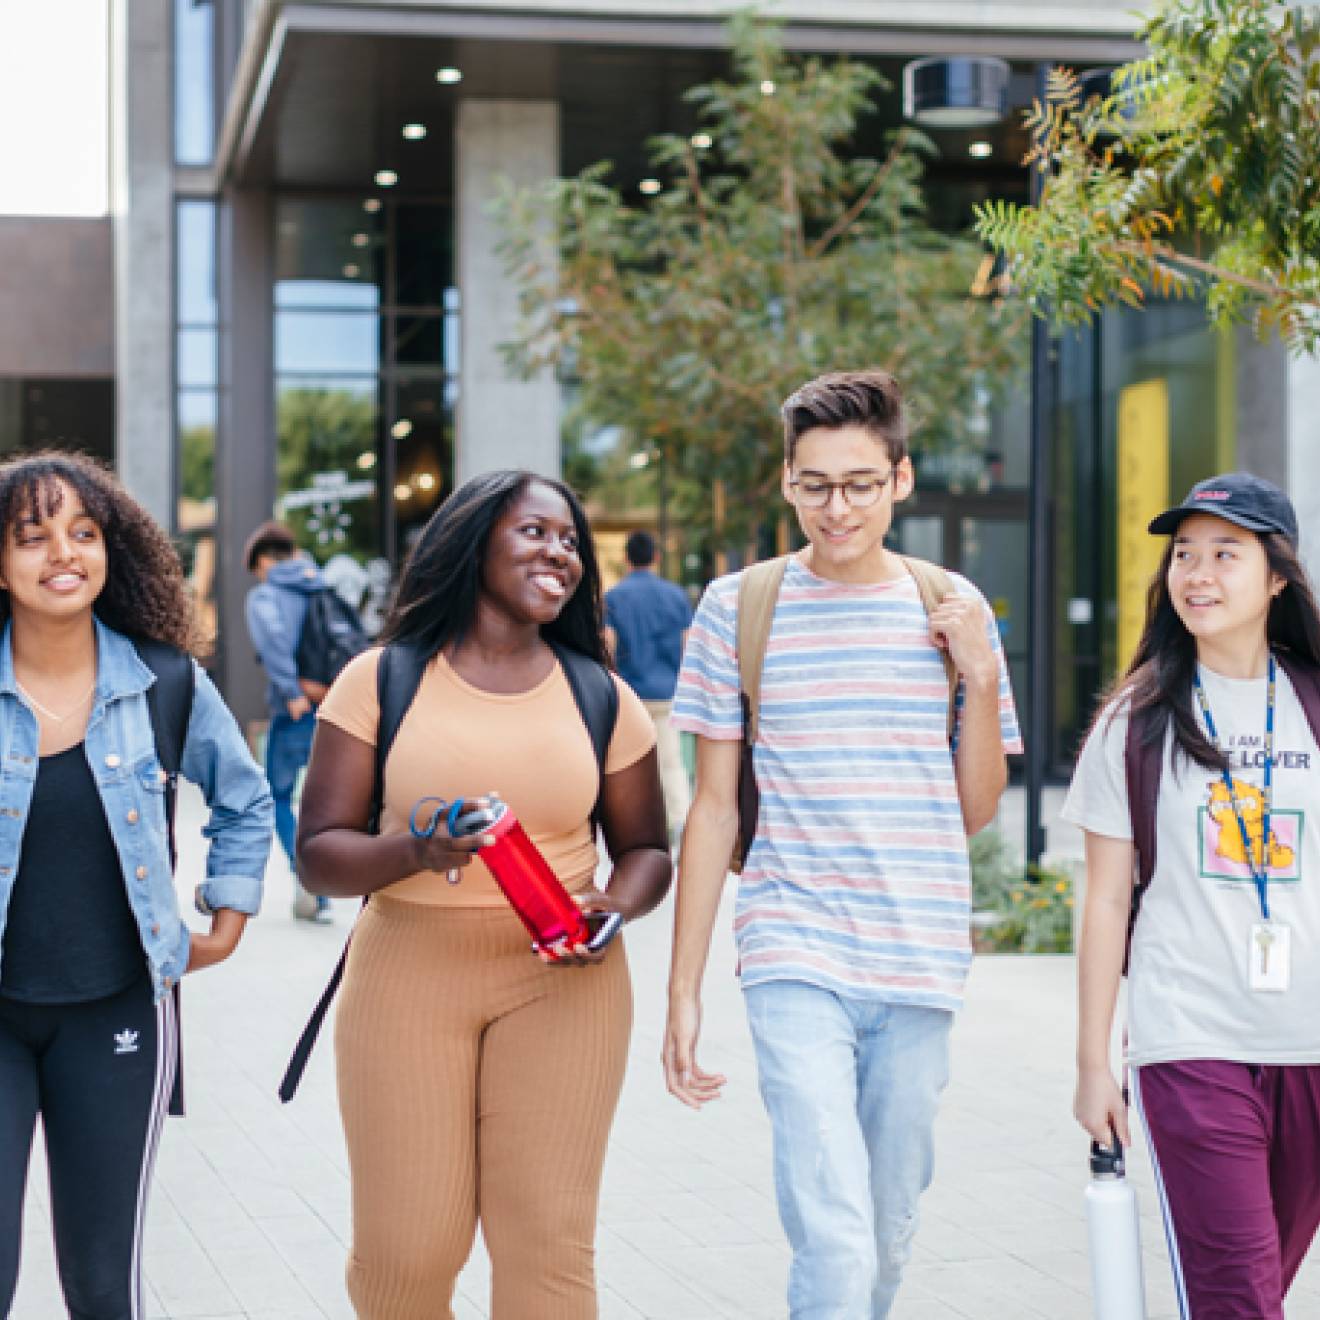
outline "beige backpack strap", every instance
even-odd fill
[[[956,588],[947,571],[940,566],[915,557],[902,556],[904,564],[915,580],[924,609],[929,616],[945,598],[956,593]],[[955,723],[955,706],[958,681],[958,673],[948,652],[941,649],[941,655],[949,687],[948,734],[952,739]]]
[[[773,615],[789,556],[782,556],[752,565],[742,573],[739,585],[736,642],[741,692],[746,696],[744,737],[748,745],[755,742],[758,729],[761,679]]]

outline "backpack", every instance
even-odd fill
[[[410,643],[395,642],[383,648],[377,670],[378,723],[373,794],[368,827],[371,834],[379,833],[384,791],[384,769],[388,753],[419,686],[430,657]],[[618,690],[609,669],[590,657],[547,639],[566,677],[577,708],[590,737],[599,770],[600,788],[590,819],[596,824],[605,771],[606,756],[618,716]],[[278,1093],[285,1104],[293,1098],[330,1005],[343,978],[351,932],[337,964],[294,1049]]]
[[[136,637],[131,640],[140,658],[156,676],[156,682],[146,690],[146,697],[158,761],[165,775],[165,808],[169,857],[172,871],[177,864],[175,817],[178,778],[195,692],[195,672],[191,656],[164,642]],[[176,1030],[174,1085],[169,1104],[169,1114],[177,1116],[184,1113],[181,1031]],[[172,990],[177,1023],[180,1009],[180,987],[177,980]]]
[[[324,587],[310,596],[296,651],[296,667],[299,683],[307,697],[315,703],[323,699],[330,685],[347,663],[367,647],[370,641],[358,612],[330,587]]]
[[[775,607],[790,555],[755,564],[741,574],[737,606],[736,647],[739,669],[743,732],[737,791],[739,826],[729,870],[740,874],[753,842],[759,815],[759,790],[755,778],[753,749],[758,737],[760,686]],[[900,555],[916,583],[924,607],[928,615],[956,588],[945,569],[923,560]],[[948,737],[953,737],[958,674],[947,652],[940,651],[949,686]]]
[[[1124,952],[1123,973],[1127,974],[1136,919],[1155,870],[1157,857],[1157,804],[1164,763],[1164,738],[1152,736],[1152,723],[1149,711],[1139,711],[1130,715],[1124,746],[1125,779],[1133,834],[1135,876]],[[1275,651],[1276,660],[1289,679],[1301,704],[1313,737],[1320,745],[1320,670],[1282,651]]]

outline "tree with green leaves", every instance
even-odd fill
[[[781,450],[777,429],[778,403],[800,383],[826,370],[882,365],[902,380],[914,406],[917,451],[948,452],[969,447],[987,397],[1021,380],[1022,337],[1011,328],[1018,314],[997,300],[972,301],[967,293],[982,253],[976,242],[936,233],[923,216],[922,159],[932,146],[911,128],[889,134],[883,160],[854,156],[848,151],[883,79],[859,61],[794,57],[784,52],[775,26],[744,14],[731,24],[733,76],[692,89],[686,97],[698,110],[699,132],[653,138],[648,145],[659,194],[630,206],[602,163],[541,190],[510,191],[502,201],[507,268],[521,290],[524,326],[506,354],[525,374],[551,367],[576,383],[580,408],[596,427],[619,427],[634,452],[656,455],[668,478],[672,513],[716,545],[742,544],[776,509]]]
[[[1014,286],[1061,324],[1081,324],[1107,304],[1141,305],[1148,296],[1205,295],[1212,318],[1221,324],[1251,319],[1261,337],[1274,332],[1297,352],[1320,347],[1320,7],[1269,0],[1175,0],[1150,18],[1140,32],[1149,54],[1113,73],[1109,95],[1088,97],[1072,71],[1053,70],[1046,95],[1026,116],[1034,141],[1027,161],[1044,176],[1039,205],[1026,207],[991,202],[978,208],[977,227],[983,238],[1009,258]]]

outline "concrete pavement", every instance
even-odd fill
[[[150,1211],[145,1255],[149,1316],[159,1320],[352,1320],[341,1281],[349,1227],[347,1170],[335,1101],[329,1032],[292,1106],[281,1106],[274,1092],[291,1046],[336,957],[357,905],[340,901],[333,929],[292,922],[291,882],[281,856],[270,865],[267,906],[231,963],[188,980],[183,991],[188,1118],[167,1124]],[[1074,998],[1071,958],[979,958],[954,1040],[954,1073],[939,1121],[936,1172],[894,1320],[1081,1320],[1090,1315],[1083,1203],[1086,1142],[1069,1116]],[[708,972],[702,1062],[729,1074],[726,1097],[697,1115],[666,1095],[658,1066],[671,907],[627,932],[637,1006],[632,1062],[608,1160],[598,1242],[603,1320],[782,1320],[788,1257],[774,1207],[768,1134],[735,977],[727,903]],[[24,1236],[24,1262],[13,1320],[55,1320],[64,1314],[56,1280],[40,1158],[35,1159]],[[1177,1316],[1144,1150],[1132,1162],[1143,1214],[1150,1320]],[[189,788],[181,802],[181,888],[200,870],[200,802]],[[455,1314],[462,1320],[488,1316],[487,1268],[479,1249],[461,1279]],[[1320,1267],[1312,1262],[1294,1288],[1288,1320],[1320,1320]]]

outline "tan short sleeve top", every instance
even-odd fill
[[[598,770],[591,742],[562,669],[558,665],[535,687],[521,694],[482,692],[461,678],[441,655],[426,667],[413,703],[406,714],[385,763],[382,833],[406,833],[413,805],[422,797],[471,797],[494,791],[512,807],[528,834],[570,892],[589,886],[598,860],[588,818],[597,796]],[[356,657],[340,674],[318,711],[318,717],[375,747],[378,726],[377,669],[381,648],[373,648]],[[422,871],[391,885],[389,896],[424,903],[468,908],[501,906],[507,901],[478,858],[453,887],[437,872]],[[641,701],[615,676],[619,697],[618,719],[606,756],[607,774],[625,769],[646,754],[655,743],[654,727]]]

